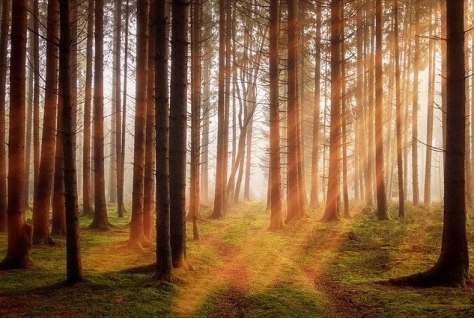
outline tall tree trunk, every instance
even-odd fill
[[[30,192],[30,177],[32,141],[32,119],[33,115],[34,75],[35,71],[31,63],[28,68],[28,72],[27,79],[28,83],[27,94],[26,129],[25,161],[25,205],[26,208],[29,208]],[[28,44],[27,42],[28,51],[27,53],[29,57],[33,57],[34,53],[34,46],[33,42],[34,34],[28,34]],[[28,20],[28,27],[31,31],[34,28],[33,23],[34,17],[30,16]],[[34,7],[32,1],[29,1],[30,7]]]
[[[154,198],[155,190],[155,179],[153,174],[155,162],[155,132],[154,128],[155,108],[154,94],[155,86],[155,64],[154,59],[155,43],[150,40],[156,38],[155,25],[155,14],[154,10],[150,10],[149,34],[148,49],[148,68],[147,101],[146,136],[145,170],[144,191],[144,214],[143,218],[144,222],[144,233],[147,239],[150,241],[153,233],[153,215],[155,202]],[[150,8],[154,8],[156,0],[150,0]]]
[[[342,22],[340,14],[343,7],[343,0],[331,0],[331,97],[330,120],[330,137],[329,144],[330,152],[329,165],[328,184],[325,211],[324,210],[323,220],[328,221],[340,219],[338,203],[340,189],[340,172],[339,168],[340,150],[341,110],[341,63],[340,59],[341,55],[341,26]]]
[[[73,77],[73,71],[71,67],[71,49],[73,40],[71,26],[71,0],[66,0],[60,2],[60,22],[61,26],[59,58],[60,70],[60,94],[63,101],[63,116],[64,168],[65,200],[67,224],[67,240],[66,238],[67,252],[66,260],[67,268],[67,283],[72,284],[79,282],[83,278],[79,244],[79,229],[77,187],[75,162],[75,136],[76,132],[74,120],[75,114],[73,98],[75,94],[72,90],[74,86],[72,83]]]
[[[171,242],[173,266],[178,268],[184,265],[186,258],[186,238],[185,215],[186,173],[186,154],[187,146],[186,142],[187,102],[187,72],[188,30],[189,2],[185,0],[172,0],[172,34],[170,96],[170,146],[169,150],[170,170],[170,203],[171,225]]]
[[[63,132],[63,121],[62,117],[63,109],[63,101],[58,98],[56,138],[55,167],[53,191],[52,210],[52,229],[51,234],[61,236],[66,235],[65,203],[64,195],[65,191],[64,176],[64,167]]]
[[[130,228],[129,246],[134,247],[142,247],[146,240],[144,233],[144,186],[146,134],[147,98],[148,45],[147,40],[148,36],[149,4],[149,0],[138,0],[137,5],[137,47],[136,70],[136,91],[135,114],[134,155],[132,201],[132,214]]]
[[[200,136],[201,114],[201,27],[201,9],[202,5],[199,0],[195,0],[192,5],[191,50],[191,84],[192,88],[191,107],[191,148],[190,171],[190,186],[189,213],[192,219],[193,225],[193,236],[195,240],[199,239],[199,234],[197,226],[197,221],[199,214],[199,207],[200,203],[199,194],[200,185],[199,180],[200,150]]]
[[[115,176],[116,180],[111,184],[116,187],[115,192],[116,196],[117,210],[119,217],[123,217],[123,212],[120,208],[121,204],[123,209],[123,190],[119,187],[121,175],[120,175],[122,147],[121,132],[122,119],[121,108],[122,103],[121,96],[121,54],[122,32],[122,1],[116,1],[114,15],[116,29],[115,32],[115,52],[114,58],[116,61],[114,71],[115,90],[114,93],[114,103],[113,107],[114,111],[115,125],[114,129],[115,133],[115,156]]]
[[[6,90],[7,60],[7,54],[9,31],[11,8],[11,0],[4,0],[2,7],[2,20],[0,34],[0,233],[5,232],[7,228],[7,162],[5,142],[6,136],[5,137],[6,127]]]
[[[301,209],[300,206],[305,204],[300,202],[298,178],[299,177],[298,170],[298,111],[297,80],[297,54],[298,50],[297,45],[297,7],[296,0],[289,0],[288,4],[288,85],[287,130],[287,154],[288,160],[287,181],[288,185],[287,212],[286,223],[294,219],[301,218],[300,213]]]
[[[396,119],[396,141],[397,163],[398,185],[398,211],[399,217],[405,217],[405,205],[404,184],[403,153],[402,136],[403,138],[402,123],[402,110],[401,101],[400,82],[401,78],[400,65],[399,42],[399,17],[398,0],[394,0],[394,28],[395,42],[394,46],[395,64],[395,89]]]
[[[35,189],[33,208],[33,244],[42,245],[52,243],[49,233],[49,215],[52,192],[54,173],[56,141],[58,99],[57,95],[58,83],[58,46],[57,42],[59,27],[59,16],[57,15],[59,8],[59,1],[53,0],[48,3],[47,37],[46,60],[46,83],[43,127],[41,151],[41,158],[38,179],[38,184],[42,186]]]
[[[118,163],[121,152],[121,141],[120,137],[121,123],[121,61],[121,37],[122,15],[122,1],[114,1],[114,44],[113,42],[114,50],[113,57],[112,96],[111,135],[110,133],[110,157],[108,193],[109,195],[109,203],[117,203],[118,197]]]
[[[34,83],[33,106],[33,151],[34,155],[33,166],[34,171],[33,184],[33,191],[38,187],[38,181],[40,161],[40,91],[40,72],[34,72]],[[39,27],[39,19],[33,19],[33,66],[34,70],[40,70]],[[39,15],[39,0],[33,0],[33,15],[37,18]],[[1,203],[0,205],[0,211],[1,209]]]
[[[432,165],[432,154],[433,132],[434,109],[435,105],[434,104],[435,92],[434,88],[435,84],[435,53],[433,40],[428,43],[429,48],[428,53],[429,57],[428,84],[428,94],[427,117],[427,131],[426,146],[425,169],[424,192],[424,204],[431,204],[431,187],[432,171],[431,173]],[[431,13],[430,13],[430,26],[432,22]],[[431,36],[431,29],[430,34]]]
[[[107,213],[105,193],[104,155],[104,89],[103,85],[104,81],[103,73],[104,59],[103,45],[104,29],[104,4],[103,0],[95,0],[95,43],[94,98],[94,121],[93,139],[94,183],[94,218],[90,227],[95,229],[108,230],[109,224]]]
[[[280,11],[279,0],[270,0],[270,27],[269,50],[270,56],[269,58],[270,76],[270,163],[269,182],[270,186],[270,200],[271,218],[269,230],[275,230],[280,229],[283,225],[281,195],[281,182],[280,159],[280,126],[279,103],[279,57],[278,50],[280,26]]]
[[[156,138],[156,225],[157,232],[156,241],[156,279],[168,282],[172,281],[172,258],[170,242],[170,194],[169,155],[169,127],[168,72],[155,72],[155,101],[156,109],[155,116]],[[165,1],[155,1],[156,19],[155,61],[157,70],[168,70],[168,65],[169,22],[169,17],[167,7],[169,2]]]
[[[311,177],[311,187],[310,206],[314,208],[318,205],[319,201],[318,197],[319,189],[319,152],[320,142],[319,138],[320,124],[320,116],[321,84],[320,86],[321,78],[321,45],[322,41],[321,37],[322,5],[316,5],[316,21],[315,52],[315,78],[314,101],[313,117],[312,152]]]
[[[26,268],[31,266],[32,262],[30,258],[31,242],[31,227],[25,222],[24,191],[24,166],[25,156],[24,152],[25,142],[25,109],[26,53],[27,31],[27,0],[15,0],[12,5],[11,51],[10,82],[10,109],[9,116],[10,120],[8,148],[8,190],[9,188],[8,197],[7,219],[8,227],[8,244],[6,257],[0,264],[0,269],[13,269]]]
[[[419,203],[418,163],[418,113],[419,103],[418,98],[419,84],[419,80],[420,40],[419,42],[420,30],[419,22],[420,14],[420,5],[416,3],[415,8],[415,37],[414,60],[413,106],[412,115],[412,171],[413,205],[418,205]]]
[[[200,198],[203,203],[207,203],[209,199],[209,181],[208,177],[209,173],[209,137],[210,115],[210,101],[211,73],[211,60],[208,56],[204,63],[203,74],[204,72],[203,91],[203,122],[202,126],[201,157],[201,184],[200,191],[201,189],[201,194]]]
[[[219,53],[218,62],[219,66],[218,75],[218,112],[217,145],[216,168],[216,176],[214,200],[214,206],[212,214],[212,218],[220,218],[224,216],[226,210],[224,198],[225,195],[224,190],[226,180],[224,171],[228,168],[225,165],[225,159],[227,155],[225,153],[225,144],[227,144],[227,140],[225,138],[225,81],[225,54],[226,20],[225,16],[226,10],[227,0],[219,0]]]
[[[375,118],[376,164],[377,208],[377,216],[379,220],[383,220],[390,219],[387,210],[387,202],[385,186],[384,161],[383,124],[383,103],[382,54],[382,0],[376,0],[376,46],[375,69],[376,76],[375,80],[376,86],[375,103]]]
[[[93,0],[88,0],[88,6],[87,15],[88,19],[87,26],[86,62],[85,96],[84,97],[84,118],[83,153],[83,209],[82,214],[88,216],[92,216],[91,189],[92,184],[91,181],[91,115],[92,93],[92,80],[93,40],[94,18],[94,4]]]
[[[118,156],[117,167],[117,198],[118,216],[123,217],[125,211],[124,202],[124,186],[125,164],[125,139],[126,125],[127,103],[127,94],[128,72],[128,57],[129,27],[129,19],[130,11],[129,0],[127,0],[126,4],[125,19],[125,27],[124,34],[125,32],[124,47],[124,67],[123,90],[122,103],[123,103],[121,112],[122,114],[121,129],[116,131],[121,133],[121,137],[117,132],[117,139],[120,139],[121,148],[121,152]]]

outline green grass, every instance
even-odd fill
[[[201,241],[192,240],[192,226],[188,224],[188,267],[175,271],[176,282],[172,284],[159,283],[153,279],[154,247],[134,251],[127,248],[129,214],[124,218],[117,218],[113,208],[108,212],[113,226],[109,232],[92,231],[88,228],[91,218],[81,218],[81,243],[83,266],[87,280],[73,287],[64,285],[65,275],[65,238],[55,238],[57,245],[53,247],[33,247],[32,254],[34,265],[32,269],[0,272],[0,317],[300,317],[469,317],[474,315],[474,286],[470,283],[463,289],[445,288],[418,289],[393,287],[387,284],[387,279],[426,270],[435,263],[439,253],[442,224],[442,207],[438,205],[419,207],[408,207],[406,219],[401,220],[393,216],[391,221],[379,222],[371,212],[353,213],[355,217],[335,223],[320,223],[321,208],[310,213],[308,218],[294,222],[277,232],[268,232],[269,214],[261,203],[247,203],[234,206],[223,219],[209,219],[210,207],[203,207],[202,218],[199,222]],[[0,233],[0,256],[6,255],[6,236]],[[471,216],[468,227],[469,242],[474,240]],[[391,205],[391,214],[396,217],[396,205]]]

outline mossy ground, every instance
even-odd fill
[[[30,269],[0,272],[0,317],[257,317],[474,317],[474,286],[470,283],[462,289],[446,288],[417,289],[393,287],[387,284],[388,279],[425,270],[434,264],[439,253],[442,222],[442,211],[440,206],[408,208],[406,218],[380,222],[369,212],[352,212],[354,217],[340,222],[326,223],[319,222],[320,210],[311,211],[308,218],[290,223],[282,231],[268,232],[269,216],[263,204],[247,203],[233,208],[224,218],[216,220],[208,219],[209,212],[203,209],[203,219],[199,222],[201,241],[192,240],[192,226],[188,225],[188,268],[175,270],[176,284],[163,284],[153,280],[154,247],[136,251],[127,248],[129,215],[119,220],[111,210],[111,222],[116,226],[107,232],[93,231],[87,228],[92,220],[81,217],[81,246],[84,272],[87,280],[73,287],[64,285],[65,275],[65,239],[55,238],[57,245],[52,247],[34,247],[32,253],[34,267]],[[6,235],[0,234],[0,257],[6,254]],[[472,221],[468,223],[469,242],[473,242]],[[390,211],[395,216],[396,207]]]

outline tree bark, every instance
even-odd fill
[[[395,64],[395,86],[396,122],[396,141],[397,163],[398,187],[398,211],[399,217],[403,218],[405,215],[405,206],[404,183],[403,151],[403,147],[402,140],[403,136],[402,125],[402,108],[401,103],[400,80],[401,76],[400,67],[399,40],[399,17],[398,0],[394,0],[394,26],[395,42],[394,46]]]
[[[154,59],[155,43],[151,40],[156,37],[155,28],[155,14],[154,10],[150,10],[150,13],[148,29],[149,34],[148,49],[148,71],[147,90],[146,133],[146,138],[145,142],[146,146],[145,160],[144,199],[144,208],[143,223],[145,237],[150,241],[153,233],[154,233],[153,220],[153,215],[155,203],[154,197],[155,191],[154,164],[155,166],[155,128],[154,124],[155,114],[155,103],[154,99],[155,83],[155,64]],[[156,0],[150,0],[150,8],[154,8]]]
[[[447,68],[447,79],[446,149],[444,173],[444,221],[440,257],[433,267],[425,272],[391,280],[391,283],[401,285],[409,285],[425,287],[440,286],[464,286],[469,277],[469,256],[466,229],[465,168],[464,164],[465,158],[465,122],[466,118],[465,105],[466,96],[465,87],[465,58],[464,43],[465,39],[464,20],[464,0],[454,0],[446,4],[447,48],[446,62]]]
[[[32,230],[25,220],[24,193],[24,167],[25,155],[24,151],[25,143],[25,109],[26,53],[27,31],[27,0],[15,0],[12,4],[11,50],[10,83],[10,110],[9,115],[10,119],[8,149],[8,190],[9,188],[8,197],[7,220],[8,228],[8,244],[6,257],[0,264],[0,269],[17,269],[30,267],[32,263],[30,256]]]
[[[382,51],[382,0],[376,0],[376,46],[375,69],[376,94],[375,95],[375,116],[376,166],[377,213],[378,220],[383,220],[390,219],[387,210],[387,202],[385,186],[384,159],[383,127],[383,90]]]
[[[103,0],[95,0],[95,49],[94,92],[94,114],[93,121],[94,125],[93,138],[93,145],[94,149],[93,153],[94,171],[94,218],[90,227],[94,229],[104,230],[108,230],[110,225],[108,220],[105,193],[104,154],[104,90],[103,85],[104,79],[103,75],[104,63],[103,40],[104,30],[104,4]]]
[[[270,5],[270,38],[269,48],[270,86],[270,170],[269,174],[270,190],[270,201],[271,217],[269,230],[275,230],[280,229],[283,225],[281,195],[281,182],[280,159],[280,126],[279,103],[279,58],[278,49],[280,25],[280,13],[279,0],[271,0]]]
[[[170,194],[171,238],[172,255],[173,267],[178,268],[184,266],[186,259],[186,236],[185,213],[186,177],[186,154],[187,146],[186,142],[187,116],[187,54],[189,41],[187,37],[188,31],[189,2],[186,0],[172,0],[172,29],[171,68],[170,91],[170,137],[169,157],[170,163]]]
[[[218,59],[219,63],[218,80],[218,111],[217,145],[216,168],[216,176],[214,200],[214,208],[211,216],[214,218],[220,218],[224,216],[226,210],[224,198],[225,177],[224,170],[226,170],[225,161],[225,145],[227,141],[225,138],[225,87],[225,54],[226,20],[225,16],[227,0],[219,0],[219,55]]]
[[[197,220],[199,216],[200,198],[199,168],[200,162],[200,136],[201,114],[201,41],[201,11],[202,5],[199,0],[194,0],[192,7],[191,50],[191,84],[192,88],[191,107],[191,148],[190,171],[190,186],[189,213],[193,223],[193,236],[195,240],[199,240],[199,233],[197,225]]]
[[[58,44],[59,18],[58,14],[59,6],[59,1],[53,0],[48,2],[47,40],[46,65],[46,87],[45,94],[44,115],[40,165],[38,179],[38,184],[42,186],[35,189],[33,208],[33,244],[42,245],[52,243],[49,232],[49,215],[53,185],[55,159],[58,99],[57,95],[58,85]]]
[[[73,40],[71,34],[71,0],[65,0],[60,3],[60,44],[59,57],[60,97],[63,101],[63,122],[64,162],[65,205],[66,209],[67,233],[66,245],[67,249],[66,261],[67,279],[68,284],[75,284],[83,279],[82,268],[79,244],[79,227],[78,206],[76,172],[75,161],[75,150],[76,152],[75,137],[76,132],[74,120],[75,114],[72,89],[71,48]]]
[[[332,0],[331,3],[331,97],[330,120],[330,150],[328,184],[326,203],[323,219],[325,221],[339,220],[340,216],[338,202],[340,191],[340,171],[339,167],[340,151],[341,111],[341,63],[340,59],[341,55],[341,20],[340,15],[343,5],[342,0]]]
[[[138,0],[137,5],[137,47],[136,70],[136,91],[135,114],[134,154],[133,165],[132,213],[130,228],[129,246],[134,248],[137,247],[141,248],[146,242],[144,231],[144,186],[146,134],[147,98],[148,47],[147,39],[148,35],[149,5],[149,0]]]
[[[93,0],[88,0],[88,6],[87,15],[88,19],[87,26],[86,60],[85,96],[84,97],[84,122],[83,145],[83,207],[82,214],[88,216],[92,216],[93,212],[91,200],[91,120],[92,88],[93,40],[94,18],[94,5]]]
[[[6,90],[7,60],[7,55],[9,32],[11,9],[11,0],[4,0],[2,7],[2,20],[0,34],[0,233],[6,232],[7,228],[7,157],[5,144],[6,120]]]
[[[172,282],[172,258],[170,240],[170,192],[169,159],[169,127],[168,72],[155,72],[155,100],[156,110],[155,115],[156,137],[156,227],[157,231],[156,244],[156,279],[168,282]],[[155,1],[156,18],[155,61],[157,70],[168,70],[169,17],[167,7],[167,1]]]

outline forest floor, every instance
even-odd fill
[[[81,218],[81,245],[83,266],[87,280],[75,286],[65,286],[65,239],[57,239],[57,245],[52,247],[33,247],[32,256],[34,267],[30,269],[0,272],[0,317],[474,317],[474,283],[469,283],[465,288],[438,288],[422,289],[394,287],[388,284],[387,279],[425,270],[435,263],[439,252],[442,227],[442,211],[440,206],[408,208],[407,218],[380,222],[370,212],[353,212],[353,218],[331,223],[319,222],[321,211],[309,212],[309,217],[289,224],[282,231],[268,232],[269,214],[261,203],[246,203],[232,209],[226,217],[218,220],[208,219],[208,208],[203,208],[203,218],[199,223],[201,239],[197,241],[192,240],[192,226],[188,225],[188,267],[175,271],[176,284],[163,284],[153,280],[154,246],[137,252],[127,248],[128,230],[128,218],[117,219],[111,209],[110,220],[116,226],[109,232],[97,232],[86,228],[91,219]],[[6,237],[3,233],[0,237],[0,256],[6,255]],[[468,226],[470,244],[474,239],[472,217]],[[471,248],[471,265],[474,258],[474,252]],[[396,206],[390,212],[395,216]]]

